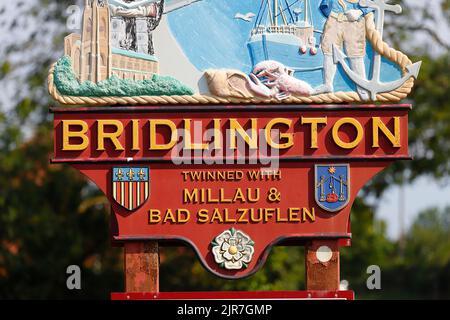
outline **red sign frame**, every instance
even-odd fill
[[[240,301],[245,300],[307,300],[313,299],[324,300],[354,300],[355,296],[353,291],[346,290],[344,291],[261,291],[257,292],[241,291],[224,291],[214,292],[210,291],[206,292],[156,292],[158,293],[144,292],[112,293],[111,296],[111,300],[225,300],[229,301],[238,300]]]
[[[159,106],[50,108],[54,115],[55,145],[53,163],[68,163],[91,179],[105,194],[112,205],[111,231],[114,242],[158,240],[161,244],[181,241],[193,247],[206,269],[220,277],[234,279],[250,276],[263,265],[273,245],[288,244],[304,244],[311,239],[329,239],[343,242],[351,240],[350,221],[351,206],[359,191],[372,177],[396,160],[410,159],[408,151],[408,113],[411,105],[365,105],[349,106],[339,105],[299,106],[238,106]],[[231,138],[225,128],[234,129],[233,138],[248,139],[244,149],[250,153],[251,140],[243,131],[252,133],[253,124],[258,125],[257,130],[267,128],[274,118],[279,120],[274,126],[280,135],[279,144],[292,143],[289,147],[279,149],[280,180],[254,180],[232,178],[222,181],[189,180],[184,172],[214,172],[217,176],[219,171],[242,172],[245,178],[265,165],[248,163],[252,158],[246,155],[244,164],[192,164],[175,165],[171,159],[173,148],[159,149],[172,141],[171,123],[177,128],[189,126],[198,121],[202,132],[208,129],[219,129],[224,142]],[[315,196],[317,181],[313,168],[319,163],[331,167],[348,166],[349,187],[347,205],[341,209],[331,212],[319,207]],[[149,168],[150,199],[133,211],[114,200],[112,183],[115,168]],[[213,253],[214,239],[225,230],[231,228],[238,230],[249,236],[254,244],[253,258],[240,269],[223,268]],[[238,221],[238,209],[250,211],[256,207],[260,210],[255,219]],[[260,191],[258,202],[249,202],[248,194],[243,196],[246,188]],[[196,138],[191,130],[190,150],[203,144],[202,136]],[[190,190],[188,201],[196,189],[208,195],[202,198],[199,194],[193,201],[186,203],[186,189]],[[199,208],[207,209],[207,221],[201,223]],[[271,155],[258,155],[254,158],[258,161],[276,159]],[[270,201],[271,189],[280,194],[280,200]],[[221,159],[237,160],[235,152]],[[169,208],[173,214],[163,223]],[[239,188],[243,193],[234,198]],[[88,141],[84,149],[79,146]],[[213,126],[218,118],[218,127]],[[73,147],[81,150],[69,150]]]

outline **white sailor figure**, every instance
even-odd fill
[[[313,90],[315,94],[334,92],[333,83],[337,67],[333,60],[333,44],[340,49],[344,48],[347,56],[349,57],[352,70],[362,77],[366,78],[364,59],[366,48],[366,41],[365,16],[374,10],[372,9],[359,6],[359,0],[322,0],[319,8],[323,15],[327,17],[322,36],[321,42],[321,46],[324,56],[324,70],[323,68],[324,83]],[[368,92],[361,88],[357,87],[357,91],[362,100],[368,100],[369,96]]]

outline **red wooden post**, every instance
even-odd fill
[[[321,290],[332,291],[339,290],[340,278],[340,272],[339,251],[338,240],[312,240],[305,246],[306,282],[306,290]]]
[[[125,288],[126,292],[146,292],[159,293],[159,250],[157,241],[148,241],[146,242],[126,242],[124,245],[124,250]]]

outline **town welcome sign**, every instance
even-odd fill
[[[389,46],[383,39],[384,15],[390,13],[401,14],[401,7],[382,0],[238,1],[161,1],[104,1],[86,0],[81,34],[70,34],[65,39],[65,55],[52,66],[48,79],[50,95],[61,105],[49,108],[54,118],[54,155],[51,162],[70,164],[96,184],[111,203],[111,236],[114,244],[125,247],[126,292],[111,295],[115,299],[146,299],[196,297],[226,297],[226,291],[201,295],[160,292],[158,248],[165,245],[187,245],[192,247],[205,268],[219,277],[235,280],[250,276],[263,267],[272,247],[278,245],[300,245],[306,247],[306,291],[261,293],[242,293],[243,298],[293,298],[312,297],[353,298],[353,292],[339,290],[339,247],[351,245],[351,207],[358,193],[371,178],[395,161],[411,159],[408,150],[408,113],[413,106],[399,102],[411,92],[421,62],[411,62],[407,56]]]

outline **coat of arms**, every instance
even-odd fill
[[[150,192],[150,185],[149,168],[139,167],[115,167],[112,172],[112,190],[113,197],[117,204],[130,211],[135,210],[145,203],[149,196]]]
[[[329,164],[325,165],[315,165],[315,202],[323,209],[330,212],[335,212],[341,210],[348,204],[349,200],[350,177],[349,166],[348,164]]]

